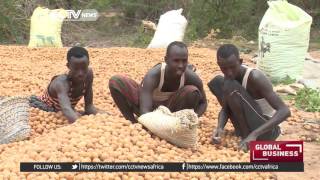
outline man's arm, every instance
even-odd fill
[[[223,106],[219,113],[218,117],[218,121],[217,128],[213,131],[212,142],[216,144],[220,144],[221,142],[221,137],[224,132],[224,128],[227,122],[228,118],[228,113],[227,111]]]
[[[59,103],[59,104],[61,108],[62,112],[67,119],[68,119],[69,123],[72,123],[76,121],[79,117],[79,116],[73,109],[71,105],[70,98],[69,100],[68,93],[68,85],[65,83],[60,81],[56,81],[53,88],[55,89]]]
[[[198,75],[192,71],[188,69],[187,68],[186,73],[188,73],[187,82],[186,84],[188,85],[192,85],[196,86],[199,89],[200,93],[200,99],[199,106],[196,107],[198,108],[194,110],[198,115],[200,117],[206,111],[207,107],[207,100],[206,95],[203,88],[203,84],[202,81]]]
[[[225,99],[222,99],[221,106],[222,104],[222,107],[218,115],[218,122],[217,127],[216,129],[214,133],[213,131],[213,138],[212,136],[213,143],[219,144],[220,142],[221,144],[221,137],[224,132],[224,128],[230,115],[229,113],[230,113],[228,106]]]
[[[152,98],[154,89],[156,89],[159,83],[159,78],[156,77],[160,75],[159,74],[157,71],[161,71],[159,70],[161,69],[156,67],[149,71],[143,80],[143,84],[139,95],[140,111],[141,116],[142,115],[146,113],[151,112],[153,109],[153,102]]]
[[[85,104],[85,114],[87,115],[92,114],[96,114],[97,112],[97,111],[93,104],[93,88],[92,90],[93,82],[93,73],[92,69],[89,69],[87,80],[88,83],[87,84],[86,91],[84,96]]]
[[[273,117],[264,124],[255,130],[248,135],[255,138],[265,133],[288,118],[291,114],[289,109],[280,98],[273,90],[272,85],[271,83],[263,73],[259,71],[253,71],[251,78],[255,85],[255,87],[259,88],[258,90],[259,92],[276,111],[276,112]]]
[[[218,115],[218,122],[217,129],[219,129],[223,130],[227,122],[228,118],[229,118],[228,113],[226,109],[226,108],[223,107],[223,109],[222,107]]]

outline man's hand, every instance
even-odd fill
[[[221,136],[223,135],[224,131],[222,128],[217,128],[213,134],[212,139],[212,143],[216,144],[220,144],[221,142]]]
[[[112,115],[110,113],[104,110],[96,108],[97,112],[97,114],[103,114]]]
[[[153,97],[152,99],[154,89],[156,89],[157,88],[160,81],[160,76],[161,66],[157,67],[159,68],[154,68],[149,72],[147,74],[144,78],[143,80],[143,84],[141,88],[141,91],[139,91],[139,103],[140,105],[139,110],[141,115],[152,111],[153,109]]]
[[[228,113],[226,112],[226,108],[222,108],[219,113],[218,118],[218,125],[215,132],[213,133],[212,138],[212,143],[216,144],[220,144],[221,142],[221,137],[224,133],[224,130],[223,130],[227,122],[228,118]]]
[[[77,119],[81,117],[81,114],[79,112],[75,111],[76,117],[76,119],[74,119],[76,120],[68,119],[69,124],[74,124],[72,123],[76,122]]]
[[[93,114],[93,115],[97,114],[97,110],[93,104],[92,104],[90,105],[89,105],[85,107],[85,111],[83,115],[88,115]]]
[[[239,149],[240,149],[246,152],[248,151],[250,142],[253,141],[255,141],[257,139],[257,135],[256,137],[255,135],[251,133],[252,134],[249,134],[246,138],[241,141],[239,145]]]

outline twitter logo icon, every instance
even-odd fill
[[[79,165],[75,164],[73,165],[72,166],[72,170],[74,170],[78,168],[78,166]]]

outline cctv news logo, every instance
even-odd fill
[[[93,9],[85,9],[83,10],[66,10],[67,14],[65,21],[96,21],[98,19],[99,15],[97,10]]]
[[[303,141],[252,141],[250,144],[250,161],[253,162],[303,162]]]

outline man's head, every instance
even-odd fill
[[[165,61],[168,66],[169,72],[176,75],[176,76],[180,76],[185,72],[188,62],[188,51],[187,47],[183,42],[175,41],[168,45],[166,52]]]
[[[235,79],[240,73],[240,68],[243,60],[239,57],[239,52],[236,46],[231,44],[227,44],[220,46],[217,52],[217,62],[221,70],[227,79]]]
[[[88,71],[89,62],[89,58],[88,51],[84,48],[75,46],[70,49],[69,50],[67,54],[67,67],[70,69],[69,74],[73,80],[78,81],[84,81],[87,75]]]

